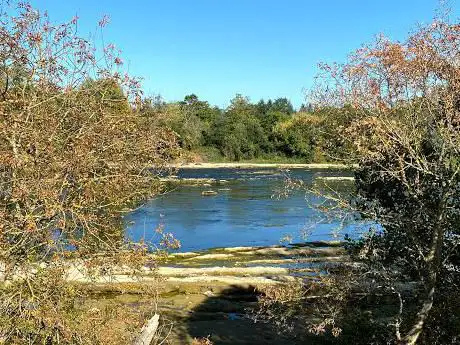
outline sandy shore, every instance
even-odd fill
[[[197,169],[201,168],[205,169],[216,168],[270,168],[293,169],[347,169],[355,167],[350,165],[333,163],[312,163],[308,164],[296,163],[250,163],[230,162],[225,163],[183,163],[173,164],[170,166],[174,168],[187,169]]]

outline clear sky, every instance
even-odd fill
[[[317,70],[317,62],[344,61],[349,52],[372,39],[377,33],[383,33],[396,40],[403,40],[409,31],[415,28],[417,23],[426,23],[431,20],[438,5],[438,0],[224,0],[40,0],[32,0],[34,5],[47,10],[53,22],[67,20],[77,14],[80,18],[80,35],[96,31],[98,20],[105,14],[110,15],[110,23],[105,29],[104,40],[115,43],[123,52],[123,56],[130,73],[144,78],[143,86],[147,94],[161,94],[167,101],[180,100],[187,94],[193,93],[214,105],[227,106],[230,99],[237,93],[248,96],[254,101],[264,98],[288,97],[297,108],[304,100],[304,89],[311,86]],[[458,18],[459,4],[454,0],[450,4],[454,13],[454,19]]]

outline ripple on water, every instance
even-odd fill
[[[319,214],[308,206],[310,200],[301,192],[294,192],[287,198],[273,198],[275,191],[282,187],[284,182],[284,174],[275,169],[186,169],[178,173],[179,178],[204,178],[228,181],[231,188],[225,187],[219,188],[217,195],[209,198],[202,197],[200,190],[193,186],[180,185],[174,190],[161,197],[153,199],[140,208],[127,215],[125,221],[128,236],[135,241],[141,239],[146,229],[162,223],[168,232],[172,232],[182,243],[182,251],[202,250],[208,248],[254,245],[261,246],[279,244],[281,238],[288,234],[292,242],[301,242],[305,240],[305,228],[308,223],[308,240],[329,240],[333,229],[339,227],[339,222],[315,225]],[[299,169],[291,169],[292,178],[301,179],[311,184],[315,176],[351,176],[350,172],[332,171],[310,171]],[[353,225],[345,230],[349,233],[353,231]]]

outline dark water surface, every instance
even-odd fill
[[[294,191],[288,198],[278,198],[278,191],[286,185],[286,175],[310,183],[316,178],[322,176],[353,176],[351,171],[293,169],[288,172],[272,169],[185,169],[179,172],[179,178],[211,178],[229,181],[216,186],[180,186],[166,194],[151,200],[125,217],[128,236],[136,242],[142,238],[153,243],[158,242],[158,235],[154,230],[160,226],[167,232],[172,232],[182,243],[181,251],[189,251],[220,247],[243,246],[263,246],[284,243],[294,243],[310,241],[343,239],[345,233],[352,234],[355,230],[352,224],[342,229],[340,235],[334,234],[339,226],[338,220],[318,223],[323,217],[315,210],[308,206],[314,200],[301,191]],[[215,196],[202,196],[201,191],[213,190],[219,193]]]

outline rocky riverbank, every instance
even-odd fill
[[[315,269],[325,262],[349,262],[344,250],[339,242],[318,242],[286,247],[281,246],[220,248],[203,251],[171,254],[163,259],[155,271],[146,270],[144,276],[134,279],[119,272],[109,281],[99,284],[93,303],[98,309],[113,304],[125,304],[139,308],[149,315],[154,308],[161,316],[164,327],[163,331],[168,334],[168,344],[190,344],[195,337],[209,337],[216,344],[280,344],[285,340],[284,336],[278,334],[268,325],[254,322],[246,317],[246,311],[257,306],[257,294],[269,285],[284,284],[293,280],[314,277]],[[145,287],[154,284],[158,289],[158,304],[152,306],[152,297],[144,295]],[[290,340],[289,344],[298,344]]]

